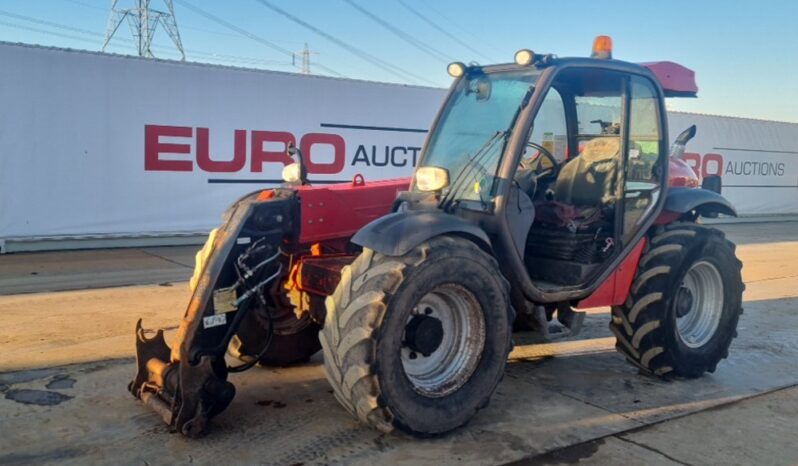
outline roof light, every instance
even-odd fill
[[[458,78],[464,75],[466,67],[464,63],[458,62],[453,62],[447,66],[447,71],[449,75],[455,78]]]
[[[515,54],[514,59],[517,64],[521,66],[528,66],[532,64],[535,60],[535,56],[534,52],[528,49],[520,49]]]
[[[591,58],[608,59],[612,59],[612,39],[608,36],[604,35],[600,35],[595,38],[592,51]]]

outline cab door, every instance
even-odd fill
[[[660,99],[656,86],[647,78],[636,74],[628,77],[626,106],[628,118],[627,140],[625,153],[622,207],[622,241],[624,246],[629,244],[653,214],[659,198],[663,195],[664,183],[664,171],[667,166],[667,147],[664,140],[664,125]]]

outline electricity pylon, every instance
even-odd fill
[[[312,51],[309,48],[306,42],[302,51],[298,52],[301,56],[302,60],[302,64],[301,69],[302,74],[311,74],[310,67],[310,54],[318,55],[318,52]],[[292,64],[296,67],[296,55],[292,53]]]
[[[122,23],[126,20],[137,43],[139,56],[146,57],[154,57],[151,48],[153,38],[159,23],[168,34],[181,55],[181,60],[185,61],[185,55],[175,18],[173,0],[162,0],[165,5],[167,11],[162,11],[150,8],[151,0],[132,0],[133,6],[128,8],[120,8],[118,3],[126,3],[118,0],[112,0],[111,11],[108,22],[102,51],[105,51],[111,39],[117,32]]]

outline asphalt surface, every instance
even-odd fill
[[[361,425],[336,404],[320,366],[320,354],[303,366],[281,369],[258,368],[231,377],[238,391],[232,406],[213,421],[209,434],[201,440],[189,440],[173,433],[124,390],[133,373],[133,326],[140,315],[147,326],[174,328],[185,309],[194,248],[181,247],[28,254],[0,256],[0,338],[0,464],[56,463],[61,464],[263,463],[270,464],[502,464],[798,464],[798,445],[794,442],[798,421],[798,223],[728,225],[721,227],[737,245],[746,284],[744,311],[730,355],[713,373],[696,380],[665,381],[640,375],[613,350],[614,343],[607,329],[608,309],[591,309],[582,335],[576,340],[543,345],[525,345],[525,336],[520,333],[504,379],[492,401],[469,425],[441,438],[418,440],[399,434],[383,435]]]

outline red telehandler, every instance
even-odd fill
[[[464,424],[489,400],[503,374],[514,326],[534,330],[546,341],[578,333],[585,314],[578,308],[610,306],[617,349],[642,372],[663,377],[699,377],[727,356],[741,311],[743,285],[734,246],[720,231],[700,224],[698,218],[737,214],[720,192],[720,178],[707,176],[702,184],[680,155],[697,130],[694,126],[681,133],[669,150],[664,97],[697,95],[692,71],[671,62],[636,64],[611,59],[611,41],[603,35],[595,41],[592,58],[562,58],[520,49],[514,63],[486,66],[452,63],[447,70],[455,79],[428,136],[412,179],[366,182],[359,176],[350,184],[310,187],[299,151],[288,148],[297,161],[284,169],[285,186],[252,193],[233,203],[197,257],[192,296],[171,349],[160,331],[150,338],[138,323],[137,334],[137,374],[128,389],[183,435],[196,436],[233,400],[235,390],[227,375],[261,364],[283,365],[305,360],[323,347],[325,372],[341,405],[364,422],[387,433],[395,428],[418,436],[441,434]],[[236,355],[242,364],[229,366],[224,354]]]

